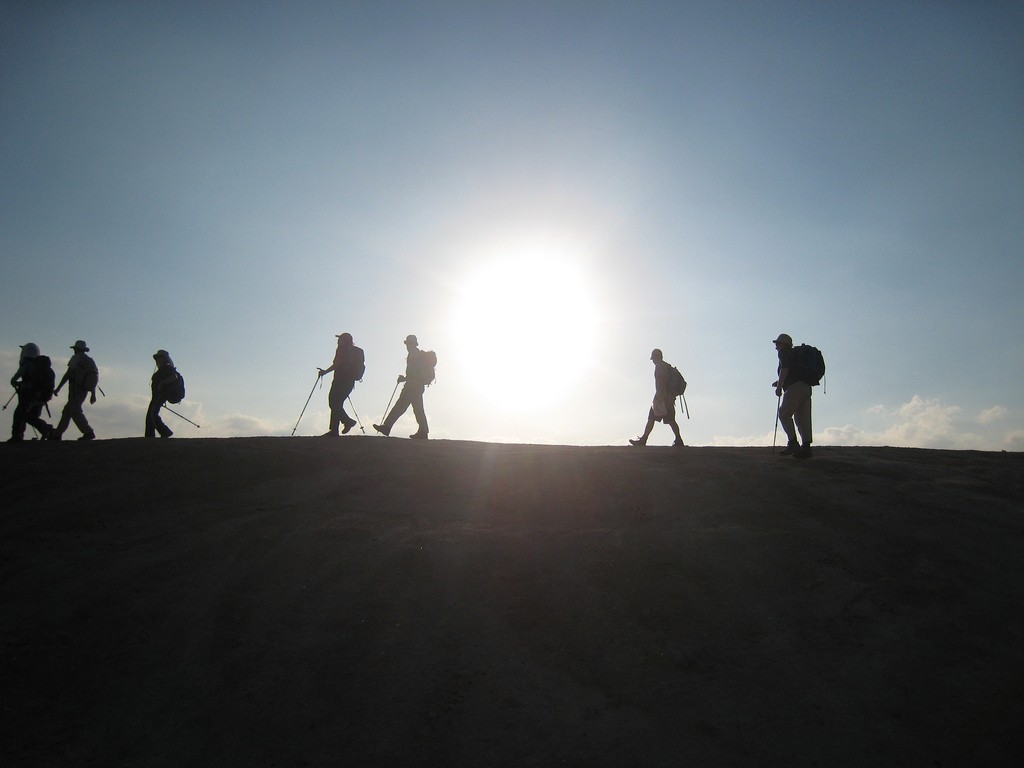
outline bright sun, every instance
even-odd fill
[[[464,376],[480,396],[494,407],[507,411],[526,411],[557,403],[578,386],[591,361],[596,348],[598,313],[586,277],[577,265],[541,254],[526,254],[487,263],[471,274],[463,284],[454,318],[453,336],[457,339]]]

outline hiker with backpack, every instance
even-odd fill
[[[824,362],[819,349],[803,344],[794,348],[792,337],[782,332],[774,341],[778,354],[778,378],[773,384],[778,399],[778,418],[788,439],[787,447],[779,453],[802,459],[810,458],[813,454],[811,446],[813,441],[811,397],[812,387],[818,384],[824,374]],[[797,432],[803,444],[798,439]]]
[[[683,447],[684,443],[676,419],[675,398],[683,394],[686,386],[685,380],[676,368],[664,360],[662,350],[656,348],[652,352],[650,358],[654,365],[655,393],[643,434],[635,439],[630,439],[629,443],[636,447],[642,447],[646,445],[655,423],[662,422],[670,426],[675,436],[674,447]]]
[[[72,421],[82,434],[80,440],[95,440],[95,434],[84,414],[83,408],[86,397],[90,395],[90,404],[96,404],[96,390],[99,381],[97,365],[87,353],[89,348],[84,341],[78,340],[71,348],[74,353],[68,361],[67,370],[54,390],[54,395],[58,394],[63,384],[68,383],[68,398],[57,426],[52,430],[47,439],[60,440]]]
[[[160,437],[167,438],[172,436],[174,432],[160,419],[160,411],[168,401],[174,403],[180,402],[184,395],[184,383],[176,369],[167,351],[160,349],[153,355],[157,368],[151,379],[151,387],[152,397],[147,411],[144,436],[148,438],[155,437],[158,432]]]
[[[345,399],[350,396],[356,382],[362,379],[365,372],[365,355],[362,349],[354,345],[353,338],[350,333],[345,332],[336,336],[337,340],[337,348],[332,365],[326,369],[318,369],[320,379],[332,370],[334,374],[328,400],[331,411],[329,431],[322,436],[327,437],[338,437],[338,426],[342,425],[341,434],[346,434],[356,425],[357,421],[349,417],[344,408]]]
[[[387,437],[395,423],[411,405],[413,409],[418,426],[417,432],[409,436],[413,439],[428,439],[428,425],[423,403],[424,388],[434,381],[437,358],[435,352],[419,350],[416,335],[408,335],[404,342],[408,351],[406,370],[406,374],[398,377],[397,383],[406,383],[393,408],[380,425],[374,424],[373,429]]]
[[[18,400],[13,416],[12,427],[12,435],[7,442],[23,442],[26,426],[30,425],[38,431],[43,439],[47,438],[53,429],[51,425],[42,420],[41,412],[53,395],[55,377],[49,357],[41,354],[38,345],[31,342],[21,346],[18,372],[11,378],[11,385],[15,388]]]

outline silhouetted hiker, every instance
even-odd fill
[[[671,427],[676,439],[672,446],[680,447],[684,445],[675,416],[675,396],[672,392],[670,383],[673,375],[673,366],[664,361],[662,351],[654,348],[650,358],[654,365],[655,395],[648,416],[644,432],[639,438],[629,440],[630,444],[638,447],[645,446],[656,422],[661,421]]]
[[[411,405],[418,425],[418,431],[409,437],[413,439],[427,439],[429,430],[423,403],[424,388],[434,380],[434,370],[436,363],[436,355],[432,352],[419,350],[418,341],[416,335],[409,335],[404,342],[408,350],[406,374],[397,378],[398,383],[406,382],[394,406],[381,425],[373,424],[374,430],[388,437],[394,424]]]
[[[365,371],[365,357],[362,349],[354,345],[352,335],[346,332],[335,336],[338,340],[333,364],[327,369],[318,369],[320,378],[333,370],[334,375],[329,395],[329,404],[331,411],[329,432],[325,433],[325,437],[338,436],[338,426],[342,425],[341,434],[347,434],[357,422],[348,416],[344,408],[345,401],[351,393],[357,380],[361,380]]]
[[[787,447],[781,451],[781,455],[792,455],[796,458],[809,458],[813,455],[811,445],[813,441],[811,401],[812,388],[810,383],[804,380],[801,373],[794,364],[794,351],[792,338],[788,334],[782,333],[773,341],[778,352],[778,378],[773,384],[776,391],[776,396],[781,398],[778,415],[788,439]],[[801,446],[797,439],[797,429],[803,441]]]
[[[22,442],[27,424],[33,426],[45,440],[49,435],[53,427],[41,419],[42,409],[52,397],[55,377],[49,357],[41,354],[38,345],[32,342],[21,345],[20,362],[18,370],[11,380],[11,384],[16,390],[18,402],[13,415],[12,428],[12,435],[8,442]]]
[[[157,432],[161,437],[168,438],[174,434],[160,418],[160,410],[168,400],[177,379],[177,373],[168,352],[162,349],[153,354],[157,367],[152,377],[151,382],[152,397],[147,411],[144,436],[148,438],[155,437]]]
[[[79,440],[91,440],[96,437],[84,414],[83,407],[87,394],[92,405],[96,403],[96,388],[98,384],[98,369],[95,362],[87,353],[89,349],[84,341],[78,340],[71,348],[74,352],[67,364],[67,370],[54,390],[54,395],[58,394],[64,383],[68,382],[68,400],[63,409],[60,420],[47,439],[60,440],[72,421],[82,434]]]

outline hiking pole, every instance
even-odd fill
[[[690,419],[690,415],[689,415],[687,406],[685,398],[685,394],[681,394],[680,396],[682,403],[684,407],[684,411],[686,415],[687,419]]]
[[[183,415],[174,410],[169,408],[165,403],[162,407],[167,410],[171,413],[191,424],[197,428],[201,428],[200,425],[189,419]]]
[[[97,386],[97,389],[103,397],[106,397],[105,393],[101,387]]]
[[[351,407],[354,415],[355,415],[361,431],[365,434],[365,430],[357,413],[350,395],[349,395],[348,400]]]
[[[5,404],[1,410],[6,410],[10,403],[14,398],[17,394],[17,389],[15,389],[11,396]]]
[[[388,413],[393,399],[399,385],[400,381],[396,381],[396,384],[391,396],[386,407],[383,415],[382,415],[380,423],[383,424],[386,417]]]
[[[775,425],[775,429],[773,437],[772,453],[774,456],[776,446],[778,425],[779,423],[779,414],[781,406],[781,395],[779,395],[777,404]]]
[[[322,382],[322,377],[318,374],[317,378],[310,393],[297,421],[292,431],[291,436],[295,436],[294,435],[307,407],[312,395],[316,388],[318,383]]]

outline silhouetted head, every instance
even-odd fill
[[[652,350],[650,359],[655,362],[663,360],[663,354],[662,350],[656,348]]]
[[[353,338],[351,334],[347,332],[345,332],[336,336],[339,346],[353,346]]]
[[[787,334],[782,333],[772,342],[778,346],[792,347],[793,343],[792,337]]]
[[[418,347],[418,340],[416,336],[411,334],[406,337],[404,344],[408,347]]]
[[[77,340],[73,346],[71,346],[71,349],[77,352],[88,352],[89,349],[85,341],[81,340]]]
[[[158,365],[173,364],[168,352],[166,350],[160,349],[152,356]]]
[[[40,350],[37,344],[29,342],[21,346],[20,360],[23,361],[27,359],[34,359],[40,355]]]

